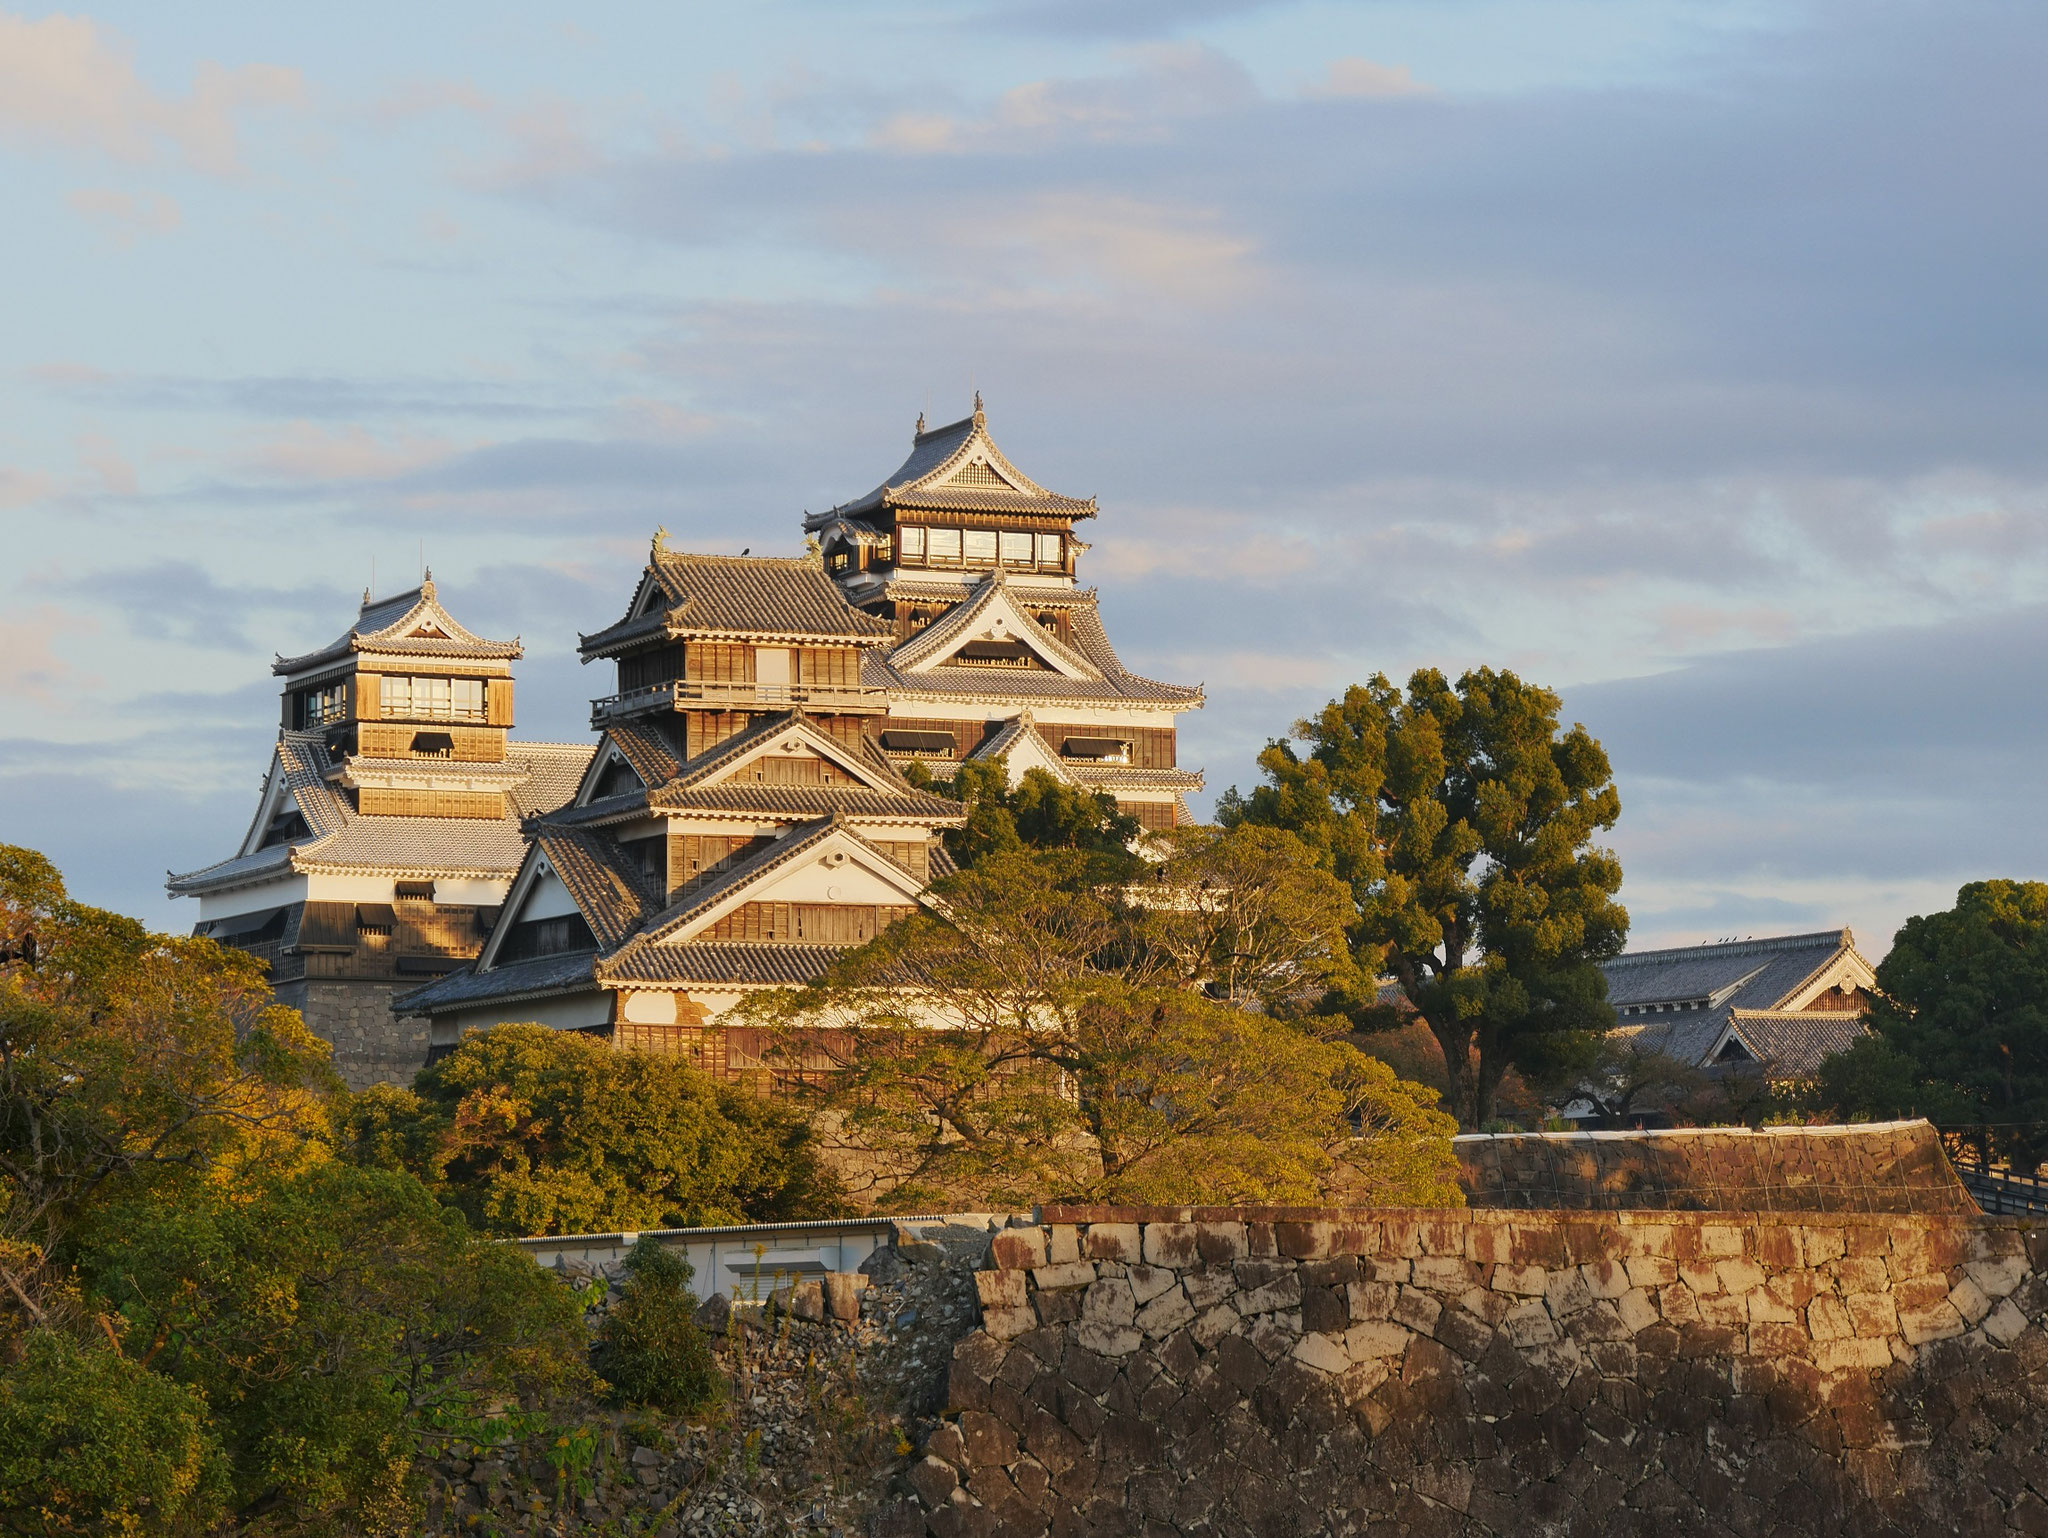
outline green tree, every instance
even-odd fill
[[[1131,848],[1145,831],[1137,820],[1119,810],[1113,796],[1064,784],[1042,768],[1029,768],[1012,788],[1005,757],[987,760],[961,763],[951,780],[935,780],[923,763],[911,763],[907,776],[915,784],[963,802],[967,808],[966,826],[943,834],[948,853],[963,867],[971,867],[990,857],[1026,849],[1078,851],[1093,857],[1087,867],[1094,880],[1114,880],[1135,874],[1141,867]]]
[[[1468,1127],[1490,1120],[1501,1077],[1511,1065],[1540,1080],[1590,1066],[1600,1035],[1614,1021],[1597,963],[1620,952],[1627,932],[1619,862],[1592,837],[1615,824],[1621,808],[1605,752],[1582,726],[1560,730],[1558,696],[1507,673],[1481,668],[1450,684],[1434,669],[1415,672],[1404,694],[1379,675],[1295,726],[1293,740],[1271,742],[1258,760],[1267,780],[1246,796],[1228,791],[1218,807],[1221,822],[1287,828],[1302,838],[1353,893],[1352,947],[1363,976],[1395,978],[1442,1047],[1457,1116]],[[1354,1011],[1362,1026],[1389,1024],[1384,1013],[1362,998]]]
[[[817,1217],[841,1210],[842,1197],[818,1158],[810,1127],[793,1108],[722,1083],[679,1058],[617,1051],[605,1042],[539,1025],[506,1024],[475,1036],[418,1076],[413,1092],[386,1087],[354,1097],[343,1116],[350,1155],[364,1163],[411,1170],[485,1232],[509,1235],[630,1230]]]
[[[619,1297],[605,1313],[592,1354],[592,1364],[618,1403],[649,1405],[683,1415],[693,1415],[717,1400],[725,1384],[712,1355],[709,1341],[694,1317],[697,1301],[690,1288],[694,1270],[686,1258],[647,1235],[630,1250],[625,1260],[626,1278]]]
[[[210,942],[152,934],[131,919],[70,901],[55,867],[32,850],[0,848],[0,1055],[0,1300],[38,1317],[38,1288],[61,1273],[43,1265],[60,1254],[63,1237],[93,1203],[143,1187],[170,1192],[197,1181],[231,1185],[246,1171],[300,1166],[325,1154],[327,1097],[335,1085],[325,1044],[309,1032],[296,1012],[275,1004],[258,961]]]
[[[1248,880],[1227,905],[1203,881],[1221,870],[1255,871],[1287,843],[1259,834],[1225,852],[1205,843],[1163,868],[1136,893],[1084,880],[1091,857],[1082,851],[996,854],[938,884],[942,913],[914,915],[850,957],[811,989],[758,996],[745,1007],[749,1018],[771,1022],[783,1054],[825,1071],[811,1080],[823,1123],[850,1148],[872,1157],[889,1206],[1011,1204],[1046,1198],[1208,1203],[1315,1201],[1349,1162],[1410,1172],[1387,1187],[1416,1205],[1451,1200],[1450,1119],[1433,1110],[1434,1092],[1404,1082],[1327,1033],[1348,1021],[1284,1020],[1210,996],[1211,990],[1255,1003],[1296,1001],[1342,961],[1343,937],[1314,899],[1324,880],[1303,855],[1304,894],[1266,869],[1260,877],[1276,900],[1262,910]],[[1325,934],[1325,949],[1272,937],[1303,929]]]
[[[480,1423],[500,1400],[559,1394],[582,1381],[585,1342],[581,1306],[569,1292],[516,1249],[481,1239],[411,1176],[328,1163],[233,1196],[200,1186],[168,1202],[144,1195],[97,1212],[79,1242],[79,1264],[93,1302],[116,1312],[126,1347],[159,1374],[200,1394],[232,1468],[235,1505],[244,1521],[268,1514],[288,1528],[342,1517],[371,1528],[403,1525],[411,1510],[413,1462],[438,1425]]]
[[[105,1340],[78,1339],[56,1329],[35,1328],[22,1343],[21,1356],[0,1371],[0,1531],[46,1538],[78,1534],[204,1534],[225,1511],[229,1494],[228,1467],[209,1425],[204,1397],[124,1356]]]
[[[1820,1076],[1820,1098],[1844,1114],[1921,1114],[1968,1134],[1995,1156],[2031,1170],[2048,1157],[2048,883],[1999,879],[1965,884],[1951,910],[1907,919],[1877,970],[1877,994],[1868,1019],[1878,1037],[1826,1061]]]

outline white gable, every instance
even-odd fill
[[[750,747],[735,763],[721,767],[715,776],[701,784],[748,783],[759,779],[759,768],[765,761],[823,761],[836,765],[860,784],[878,790],[900,790],[884,771],[815,728],[794,719]]]
[[[885,856],[846,832],[835,832],[791,860],[722,895],[718,902],[654,943],[679,945],[699,936],[727,915],[748,903],[763,902],[859,906],[910,906],[918,901],[921,890],[916,878]]]
[[[922,674],[956,659],[964,647],[975,642],[1021,643],[1046,668],[1073,680],[1092,681],[1100,676],[1054,641],[1039,624],[1015,606],[1006,584],[997,584],[976,606],[976,612],[925,654],[898,664],[906,675]]]

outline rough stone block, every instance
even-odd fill
[[[1329,1374],[1341,1373],[1351,1365],[1351,1359],[1344,1345],[1330,1335],[1320,1332],[1311,1332],[1304,1335],[1291,1352],[1293,1359],[1316,1371]]]
[[[1466,1260],[1481,1266],[1507,1262],[1512,1259],[1511,1229],[1504,1223],[1486,1221],[1484,1213],[1473,1213],[1465,1228]]]
[[[1806,1265],[1817,1267],[1839,1259],[1847,1252],[1841,1229],[1803,1226],[1800,1230],[1800,1244]]]
[[[1813,1348],[1815,1365],[1825,1372],[1857,1371],[1886,1368],[1892,1365],[1892,1353],[1885,1341],[1850,1338],[1816,1343]]]
[[[1446,1256],[1426,1256],[1415,1259],[1411,1264],[1411,1285],[1453,1295],[1461,1294],[1474,1284],[1477,1272],[1462,1257]]]
[[[1196,1344],[1205,1350],[1211,1349],[1219,1339],[1237,1329],[1241,1316],[1226,1303],[1212,1308],[1198,1317],[1189,1328],[1189,1333]]]
[[[1096,1271],[1092,1262],[1072,1261],[1058,1264],[1050,1264],[1036,1268],[1031,1273],[1032,1282],[1038,1289],[1047,1291],[1075,1287],[1084,1287],[1096,1282]]]
[[[1675,1283],[1657,1290],[1656,1296],[1660,1314],[1667,1323],[1677,1326],[1695,1323],[1699,1320],[1699,1300],[1691,1289],[1683,1283]]]
[[[1134,1328],[1083,1319],[1074,1329],[1075,1344],[1102,1357],[1115,1358],[1127,1356],[1138,1350],[1145,1338]]]
[[[1143,1244],[1143,1259],[1150,1265],[1177,1268],[1190,1266],[1198,1262],[1197,1226],[1191,1223],[1149,1223],[1144,1225]]]
[[[1697,1303],[1701,1323],[1706,1325],[1734,1330],[1746,1328],[1749,1318],[1745,1298],[1735,1296],[1717,1295],[1698,1298]]]
[[[1050,1264],[1070,1263],[1081,1259],[1078,1227],[1070,1224],[1054,1224],[1047,1229],[1047,1259]]]
[[[1800,1316],[1797,1310],[1766,1287],[1760,1287],[1746,1293],[1743,1300],[1746,1304],[1748,1317],[1751,1323],[1784,1323],[1793,1321]]]
[[[996,1265],[1001,1268],[1021,1270],[1042,1268],[1047,1262],[1047,1239],[1043,1230],[1035,1228],[1005,1230],[995,1236],[992,1245],[992,1254]]]
[[[1625,1262],[1625,1269],[1631,1285],[1637,1288],[1653,1288],[1669,1284],[1677,1279],[1677,1265],[1669,1259],[1656,1256],[1630,1256]]]
[[[1213,1266],[1203,1270],[1189,1271],[1182,1276],[1181,1285],[1190,1301],[1198,1311],[1206,1310],[1222,1302],[1238,1290],[1236,1277],[1232,1270],[1224,1266]]]
[[[1516,1301],[1514,1295],[1493,1292],[1482,1287],[1475,1287],[1462,1295],[1458,1302],[1462,1310],[1483,1320],[1491,1327],[1497,1326]]]
[[[1134,1266],[1129,1269],[1126,1279],[1136,1302],[1141,1305],[1175,1286],[1178,1280],[1176,1273],[1168,1268],[1145,1266]]]
[[[1948,1295],[1948,1301],[1969,1324],[1976,1325],[1990,1312],[1992,1301],[1971,1277],[1965,1276],[1957,1282]]]
[[[1400,1292],[1391,1315],[1396,1322],[1420,1333],[1431,1333],[1443,1311],[1442,1303],[1427,1293],[1412,1287],[1403,1287]]]
[[[1767,1279],[1765,1270],[1750,1260],[1720,1260],[1714,1268],[1722,1290],[1731,1295],[1742,1295],[1761,1287]]]
[[[982,1326],[988,1335],[997,1340],[1011,1339],[1039,1326],[1041,1321],[1035,1311],[1028,1307],[1006,1307],[984,1310]]]
[[[1891,1285],[1890,1269],[1882,1259],[1869,1257],[1845,1257],[1835,1262],[1832,1269],[1842,1292],[1879,1292],[1888,1290]]]
[[[1915,1346],[1961,1334],[1967,1327],[1959,1312],[1944,1299],[1932,1308],[1913,1310],[1900,1309],[1900,1334],[1907,1346]]]
[[[979,1300],[984,1309],[1012,1309],[1025,1307],[1027,1300],[1027,1277],[1022,1271],[989,1270],[975,1272],[975,1282]]]
[[[1517,1266],[1501,1265],[1494,1268],[1490,1281],[1493,1290],[1510,1294],[1542,1297],[1546,1292],[1550,1273],[1542,1266]]]
[[[1391,1314],[1398,1290],[1394,1284],[1383,1282],[1352,1282],[1346,1289],[1349,1316],[1353,1322],[1388,1318]]]
[[[1115,1327],[1130,1326],[1136,1317],[1137,1306],[1127,1280],[1120,1278],[1099,1281],[1087,1288],[1083,1296],[1081,1315],[1083,1319]]]
[[[1745,1230],[1730,1225],[1704,1224],[1698,1231],[1701,1258],[1712,1260],[1740,1258],[1744,1253]]]
[[[1249,1256],[1250,1250],[1245,1224],[1238,1222],[1203,1222],[1196,1225],[1196,1249],[1201,1260],[1212,1266],[1222,1266]]]
[[[1806,1334],[1796,1323],[1767,1321],[1751,1323],[1748,1334],[1749,1350],[1753,1356],[1768,1358],[1793,1358],[1805,1354],[1809,1344]]]
[[[1368,1321],[1351,1327],[1344,1335],[1345,1349],[1353,1361],[1403,1355],[1413,1337],[1407,1328],[1385,1321]]]
[[[827,1272],[823,1279],[825,1311],[835,1320],[849,1325],[857,1322],[860,1312],[860,1294],[865,1289],[868,1279],[854,1272]]]
[[[1301,1285],[1297,1275],[1290,1272],[1264,1286],[1242,1293],[1234,1300],[1237,1310],[1246,1316],[1297,1307],[1301,1299]]]
[[[1616,1301],[1617,1311],[1627,1329],[1633,1334],[1657,1322],[1659,1317],[1658,1311],[1648,1292],[1641,1288],[1632,1288]]]
[[[1019,1450],[1017,1432],[1004,1424],[993,1415],[983,1411],[969,1410],[960,1415],[959,1426],[965,1449],[966,1466],[973,1469],[1000,1468],[1015,1460]]]
[[[1882,1292],[1850,1294],[1842,1301],[1853,1323],[1854,1334],[1861,1337],[1879,1338],[1898,1333],[1897,1312],[1890,1294]]]
[[[1721,1291],[1720,1275],[1713,1262],[1709,1261],[1681,1262],[1679,1269],[1679,1279],[1697,1296],[1711,1296]]]
[[[1142,1260],[1142,1235],[1140,1226],[1133,1223],[1096,1223],[1090,1225],[1083,1236],[1082,1250],[1084,1259],[1135,1264]]]
[[[1895,1306],[1903,1313],[1924,1311],[1947,1302],[1949,1291],[1945,1277],[1920,1275],[1907,1278],[1894,1284],[1891,1291]]]
[[[910,1469],[908,1483],[928,1509],[942,1505],[959,1484],[958,1473],[950,1464],[928,1455]]]
[[[1964,1269],[1969,1278],[1988,1298],[2003,1298],[2011,1294],[2029,1273],[2029,1268],[2023,1256],[2009,1255],[1989,1260],[1974,1260],[1965,1262]]]
[[[1555,1341],[1559,1338],[1555,1324],[1548,1310],[1540,1300],[1532,1300],[1511,1310],[1503,1321],[1501,1328],[1509,1343],[1522,1348]]]
[[[1633,1286],[1623,1262],[1612,1260],[1601,1260],[1582,1265],[1578,1270],[1593,1297],[1611,1300],[1618,1299]]]
[[[1138,1311],[1135,1325],[1148,1336],[1155,1339],[1163,1338],[1174,1330],[1195,1320],[1195,1310],[1183,1291],[1176,1289],[1156,1298]]]
[[[1552,1314],[1559,1319],[1564,1319],[1592,1305],[1594,1296],[1580,1270],[1574,1269],[1551,1273],[1546,1280],[1544,1295]]]
[[[1982,1321],[1982,1328],[1987,1336],[2002,1346],[2009,1345],[2028,1328],[2027,1315],[2008,1297],[2001,1300]]]

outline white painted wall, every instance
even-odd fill
[[[561,916],[578,912],[578,906],[559,878],[551,872],[534,882],[517,914],[507,916],[518,922]]]

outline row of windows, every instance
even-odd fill
[[[441,678],[387,675],[382,678],[380,692],[380,714],[387,719],[421,719],[482,722],[486,719],[485,680],[472,678]]]
[[[933,564],[1006,565],[1027,566],[1031,565],[1058,566],[1063,558],[1061,534],[945,528],[904,525],[897,532],[901,560],[906,564]]]

